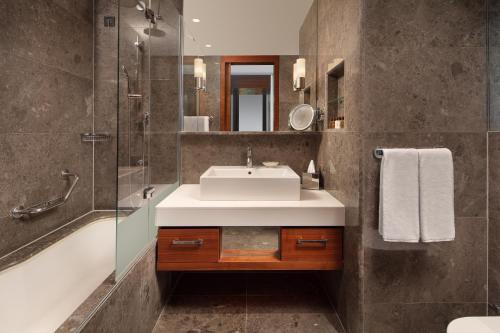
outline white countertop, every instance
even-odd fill
[[[161,227],[218,226],[345,226],[345,206],[326,191],[301,190],[301,201],[200,201],[200,185],[182,185],[156,206],[156,225]]]

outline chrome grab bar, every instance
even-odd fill
[[[67,180],[70,176],[74,178],[73,182],[68,190],[65,195],[57,198],[49,200],[45,202],[40,202],[31,206],[32,207],[24,208],[22,205],[14,208],[10,211],[10,216],[15,219],[22,219],[31,217],[31,216],[40,214],[53,209],[64,204],[68,200],[72,193],[79,179],[78,174],[71,173],[67,170],[63,170],[60,175]]]

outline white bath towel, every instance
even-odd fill
[[[198,121],[196,116],[184,116],[184,118],[183,131],[188,132],[197,132],[198,125]]]
[[[418,153],[416,149],[384,149],[380,174],[379,224],[379,232],[385,241],[394,242],[409,242],[413,243],[418,242],[420,237],[419,218],[419,197],[418,164]]]
[[[420,230],[422,242],[452,241],[455,237],[454,208],[454,188],[452,152],[448,149],[440,148],[438,149],[418,149],[419,159],[420,217]]]
[[[207,116],[184,116],[184,125],[183,130],[186,132],[208,132],[209,130],[209,117]]]
[[[209,117],[207,116],[199,116],[198,119],[198,131],[201,132],[208,132],[209,130]]]

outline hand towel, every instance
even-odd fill
[[[392,242],[419,242],[420,235],[419,220],[419,206],[418,153],[416,149],[383,149],[383,156],[381,165],[380,178],[379,219],[379,232],[385,241]]]
[[[198,131],[201,132],[208,132],[209,130],[209,117],[207,116],[199,116],[198,119]]]
[[[452,241],[455,237],[454,208],[454,192],[453,163],[452,154],[449,149],[441,148],[439,149],[422,149],[418,150],[419,157],[420,219],[420,230],[422,242]]]
[[[184,120],[183,129],[185,132],[197,132],[198,125],[198,121],[196,116],[184,116]]]

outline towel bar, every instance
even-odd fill
[[[375,148],[373,153],[375,158],[380,159],[382,159],[383,155],[383,149],[381,148]]]
[[[382,159],[383,157],[383,148],[377,147],[379,148],[375,148],[373,152],[374,157],[378,159]],[[431,149],[446,148],[444,147],[434,147]],[[395,148],[390,148],[393,149],[397,149]],[[422,148],[417,148],[420,149],[424,149]]]

